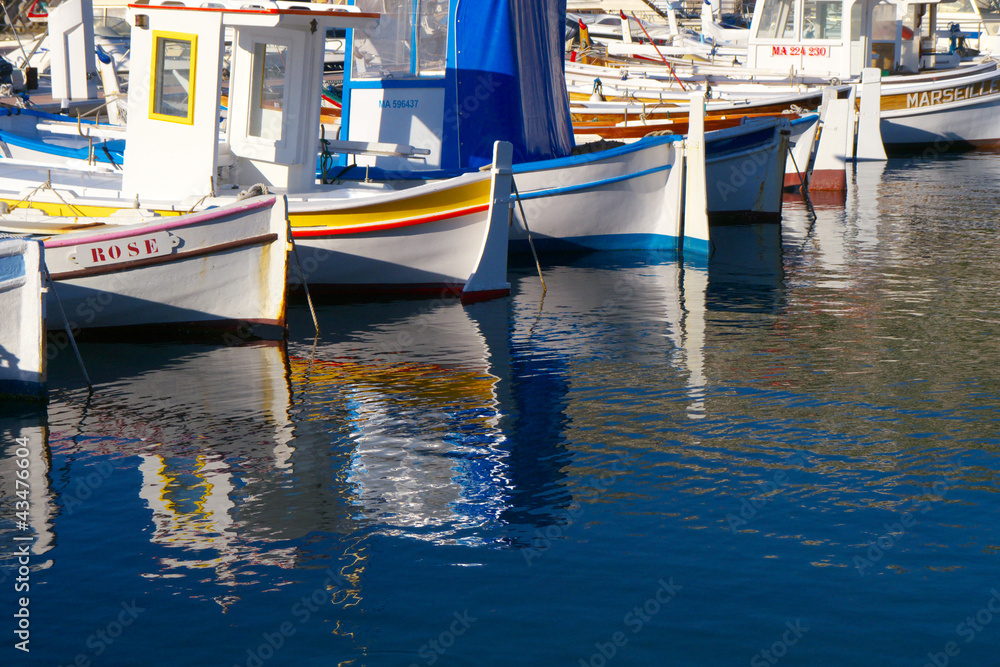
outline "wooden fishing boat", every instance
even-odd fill
[[[46,352],[45,347],[46,317],[43,272],[43,251],[40,243],[18,238],[0,238],[0,399],[18,398],[43,401],[46,397]]]
[[[685,122],[685,133],[648,136],[636,142],[566,158],[515,165],[515,178],[528,226],[538,245],[557,248],[616,249],[675,249],[683,233],[682,189],[685,184],[682,145],[689,127]],[[710,227],[739,222],[780,223],[781,201],[790,128],[788,119],[768,117],[694,137],[705,144],[704,169],[706,184],[706,213]],[[515,225],[511,232],[512,243],[523,249],[528,240],[524,226]]]
[[[402,191],[379,183],[332,184],[316,181],[316,158],[332,151],[422,156],[420,149],[383,142],[320,142],[320,100],[325,28],[363,26],[377,21],[379,15],[360,12],[356,7],[271,3],[261,6],[226,1],[208,8],[167,2],[132,6],[133,19],[146,26],[133,32],[128,124],[125,129],[124,165],[101,163],[99,149],[93,165],[80,164],[79,153],[69,157],[61,168],[13,159],[0,160],[0,199],[17,208],[29,207],[53,215],[107,216],[135,205],[165,215],[233,202],[239,192],[258,184],[287,197],[293,234],[300,238],[308,284],[322,290],[355,292],[372,290],[414,293],[450,293],[472,300],[506,294],[506,242],[510,149],[501,144],[491,154],[495,168]],[[218,113],[226,47],[219,25],[232,33],[226,129],[220,135]],[[97,135],[105,129],[80,125],[75,131]]]
[[[606,70],[601,84],[607,98],[616,95],[648,104],[677,101],[683,88],[704,90],[710,86],[714,98],[738,99],[742,96],[755,96],[762,103],[765,97],[816,92],[824,85],[859,84],[863,68],[881,68],[880,129],[886,152],[907,152],[931,148],[936,152],[993,147],[1000,145],[1000,66],[990,57],[963,59],[959,54],[938,52],[937,5],[917,0],[893,3],[870,0],[840,0],[818,3],[807,0],[763,0],[757,4],[751,28],[746,66],[694,65],[641,65]],[[577,66],[586,76],[594,74],[594,66]]]
[[[0,216],[0,228],[21,233],[34,233],[34,238],[44,239],[46,263],[54,283],[49,306],[49,326],[77,331],[88,330],[107,335],[120,328],[141,329],[167,336],[207,329],[233,331],[247,338],[281,338],[284,334],[288,245],[286,208],[282,197],[261,196],[186,215],[158,216],[143,210],[101,218],[47,216],[27,208]]]

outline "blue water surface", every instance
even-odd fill
[[[469,306],[445,299],[320,306],[321,337],[315,341],[307,308],[292,308],[290,342],[233,347],[126,343],[81,346],[96,392],[88,397],[70,353],[58,353],[51,367],[52,403],[39,413],[6,406],[0,420],[0,540],[7,560],[0,562],[1,665],[610,665],[988,665],[1000,655],[1000,471],[997,404],[1000,397],[1000,240],[996,210],[1000,162],[995,155],[972,155],[938,160],[901,159],[861,167],[844,201],[814,202],[815,217],[797,197],[786,200],[784,226],[720,229],[712,260],[627,252],[543,258],[545,293],[531,263],[511,268],[512,297]],[[17,650],[16,536],[30,536],[30,654]],[[16,437],[31,442],[31,516],[17,526]]]

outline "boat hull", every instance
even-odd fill
[[[521,164],[515,167],[515,181],[523,210],[515,209],[516,221],[510,232],[512,251],[528,251],[528,230],[536,247],[558,250],[676,250],[678,241],[680,206],[681,171],[678,167],[680,136],[647,137],[633,144],[566,158]]]
[[[307,201],[291,204],[291,225],[302,269],[289,274],[293,287],[304,280],[311,290],[324,294],[361,296],[375,294],[391,294],[415,296],[458,296],[466,300],[481,300],[509,294],[509,285],[506,281],[509,185],[509,153],[506,168],[493,167],[494,174],[475,174],[424,184],[370,198],[361,203],[349,200],[341,204],[314,205]]]
[[[244,338],[281,338],[284,332],[287,259],[287,227],[283,199],[269,196],[253,198],[204,212],[126,225],[111,225],[54,237],[46,241],[46,255],[59,303],[50,303],[51,327],[106,334],[123,329],[139,329],[168,336],[193,330],[225,330]]]
[[[931,151],[935,154],[974,149],[1000,149],[1000,90],[996,85],[997,79],[993,79],[993,85],[985,81],[986,90],[994,90],[983,95],[948,104],[906,107],[907,99],[912,103],[916,94],[917,106],[924,97],[939,97],[945,92],[954,92],[954,86],[942,90],[938,89],[915,94],[883,95],[880,128],[885,149],[890,152],[901,153],[911,153],[917,151]]]
[[[22,239],[0,239],[0,400],[11,398],[42,401],[46,399],[45,301],[42,289],[43,285],[42,274],[43,251],[39,243]]]
[[[771,224],[780,222],[790,128],[787,119],[769,118],[755,120],[749,123],[706,135],[706,172],[708,217],[710,226],[756,223]]]

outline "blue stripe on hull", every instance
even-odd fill
[[[655,234],[615,234],[613,235],[598,235],[582,237],[559,238],[531,236],[537,250],[552,252],[585,252],[599,250],[634,250],[677,251],[678,237]],[[514,239],[509,242],[509,252],[517,254],[531,252],[530,245],[526,239]]]

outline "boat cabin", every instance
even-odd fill
[[[356,0],[354,7],[383,15],[377,26],[350,31],[345,67],[341,140],[406,145],[429,151],[421,156],[351,156],[342,162],[407,173],[472,169],[491,162],[494,140],[511,141],[516,162],[567,156],[574,146],[563,68],[565,26],[559,0],[461,0]]]
[[[262,0],[244,3],[225,0],[186,3],[178,0],[156,0],[128,5],[133,26],[123,194],[131,198],[181,201],[261,183],[278,192],[306,193],[317,189],[315,174],[319,146],[321,90],[327,28],[368,28],[378,23],[378,15],[359,11],[356,7]],[[224,117],[224,130],[220,131],[220,120]],[[224,88],[228,97],[222,106]]]
[[[796,75],[821,76],[845,80],[858,77],[865,67],[878,67],[886,73],[914,73],[921,70],[954,67],[960,62],[959,54],[937,52],[938,2],[931,0],[758,0],[754,13],[749,41],[748,67],[788,72],[793,69]]]

